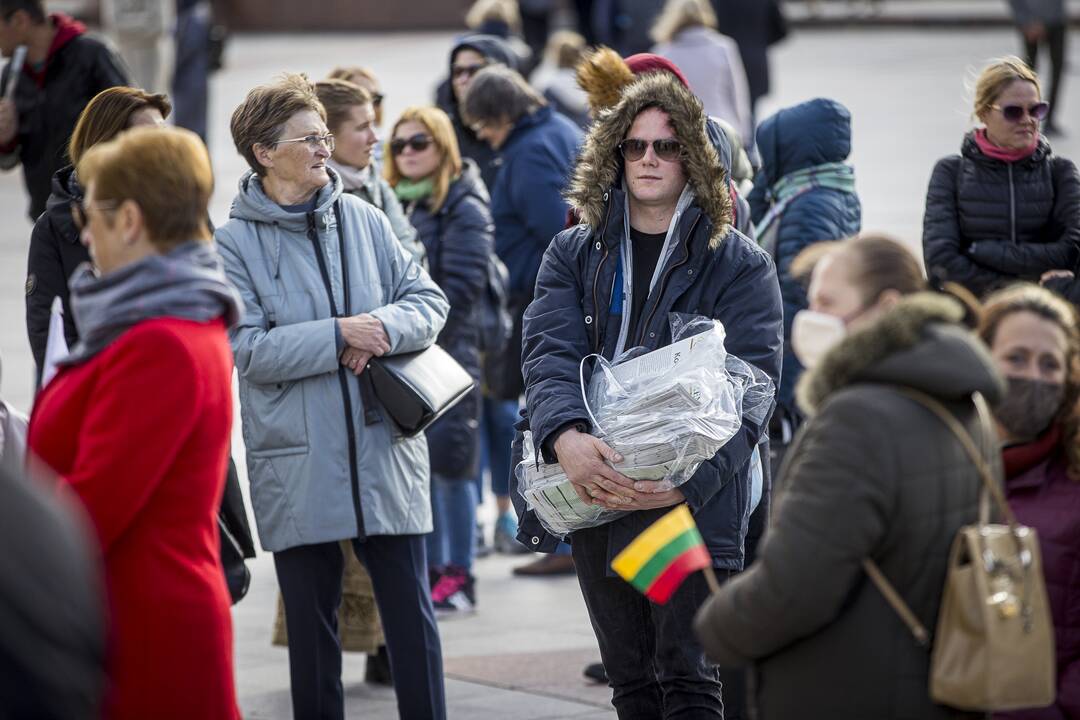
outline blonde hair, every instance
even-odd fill
[[[886,234],[866,232],[849,239],[814,243],[803,249],[793,260],[791,266],[791,276],[800,279],[809,278],[814,268],[824,257],[843,253],[853,261],[853,282],[864,302],[873,303],[887,290],[894,290],[904,296],[928,289],[921,265],[912,253],[898,240]]]
[[[981,118],[990,111],[1000,95],[1011,83],[1017,80],[1022,80],[1034,84],[1037,93],[1041,96],[1041,88],[1038,76],[1023,60],[1014,56],[1006,56],[993,61],[981,71],[975,83],[973,115],[977,118]]]
[[[514,33],[519,32],[521,27],[521,19],[519,7],[516,0],[476,0],[465,16],[465,23],[468,28],[475,30],[488,21],[502,22]]]
[[[1080,482],[1080,331],[1077,326],[1078,317],[1075,309],[1069,302],[1040,286],[1029,283],[1019,283],[993,293],[985,299],[982,310],[982,318],[978,330],[980,337],[987,346],[992,347],[1001,324],[1009,316],[1023,312],[1029,313],[1060,328],[1066,338],[1065,361],[1066,376],[1065,383],[1065,398],[1057,419],[1062,428],[1061,444],[1066,454],[1069,478]]]
[[[553,33],[548,40],[544,52],[546,60],[551,64],[560,69],[572,69],[576,68],[582,57],[587,45],[585,38],[577,32],[566,30],[561,30]]]
[[[93,185],[95,200],[118,203],[132,200],[141,211],[149,239],[159,250],[165,251],[190,240],[209,241],[210,235],[207,225],[208,205],[213,189],[213,174],[206,146],[195,133],[181,128],[138,127],[122,133],[114,139],[93,146],[84,153],[77,166],[77,174],[84,187]]]
[[[433,107],[412,106],[406,109],[394,125],[390,134],[391,139],[395,137],[398,128],[405,122],[416,122],[423,125],[441,154],[440,165],[432,175],[433,190],[429,203],[429,208],[433,213],[438,211],[446,200],[450,185],[462,172],[462,161],[456,136],[449,116],[443,110]],[[404,178],[397,168],[396,159],[391,158],[391,162],[384,162],[384,177],[393,188]]]
[[[349,81],[336,79],[318,81],[315,86],[316,93],[326,112],[326,123],[331,133],[335,133],[348,118],[352,108],[372,103],[372,97],[367,90]]]
[[[357,85],[366,90],[369,94],[373,93],[365,85],[364,80],[373,87],[381,90],[381,85],[372,69],[360,66],[338,66],[331,71],[327,78],[329,80],[343,80]],[[382,103],[375,104],[373,96],[372,100],[375,114],[375,125],[381,127],[383,120],[383,108]]]
[[[659,43],[671,42],[676,35],[688,28],[704,26],[715,30],[718,24],[715,13],[708,0],[667,0],[660,15],[655,22],[650,34],[655,41]]]

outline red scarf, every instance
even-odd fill
[[[1040,437],[1027,443],[1006,447],[1003,451],[1003,460],[1006,478],[1011,479],[1020,475],[1046,460],[1058,447],[1061,440],[1061,426],[1056,423]]]
[[[995,145],[988,137],[985,128],[975,130],[975,140],[982,153],[991,158],[1010,163],[1017,162],[1031,156],[1038,147],[1039,135],[1035,136],[1030,146],[1020,150],[1008,150]]]

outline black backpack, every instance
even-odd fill
[[[486,289],[483,295],[479,320],[480,337],[478,347],[485,356],[493,357],[503,354],[507,349],[513,330],[513,320],[509,307],[509,271],[503,263],[493,251],[488,257]],[[454,208],[456,202],[441,209],[438,214],[438,226],[441,246],[441,237],[443,230],[443,220]],[[441,269],[441,252],[437,258],[432,258],[432,274],[437,283]]]

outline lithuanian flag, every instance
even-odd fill
[[[656,603],[664,605],[689,574],[695,571],[711,568],[711,557],[705,547],[703,539],[687,506],[683,503],[659,519],[627,546],[611,563],[616,573]]]

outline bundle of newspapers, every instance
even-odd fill
[[[650,490],[659,492],[677,487],[690,479],[702,462],[711,459],[739,430],[744,419],[760,427],[771,408],[774,391],[772,380],[757,368],[726,352],[724,327],[716,320],[672,315],[672,344],[651,352],[631,351],[612,363],[597,355],[582,360],[582,393],[594,433],[620,454],[623,460],[611,467],[634,481],[651,481]],[[606,523],[626,513],[589,503],[579,496],[559,464],[545,464],[536,452],[530,432],[524,433],[523,460],[514,471],[522,494],[548,531],[562,538],[571,531]],[[584,382],[585,362],[596,359],[589,383]]]

